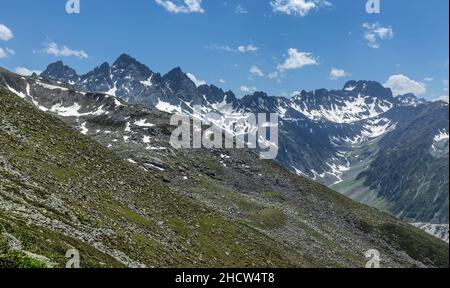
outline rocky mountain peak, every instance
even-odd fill
[[[389,100],[393,100],[393,95],[391,89],[385,87],[377,81],[366,81],[364,80],[356,81],[348,81],[344,86],[343,90],[347,91],[353,96],[357,95],[368,96],[375,96],[382,99]]]
[[[70,83],[76,81],[79,77],[75,70],[66,65],[61,61],[58,61],[53,63],[49,64],[45,71],[41,73],[41,76],[48,79],[61,81]]]
[[[130,65],[139,63],[136,59],[127,54],[124,53],[120,55],[113,64],[113,66],[118,67],[126,67]]]
[[[182,70],[180,67],[176,67],[171,70],[166,74],[163,77],[168,80],[173,81],[190,79]]]
[[[108,62],[104,62],[103,64],[98,67],[99,71],[107,73],[105,72],[109,72],[111,67],[110,66]]]
[[[258,113],[263,111],[270,112],[277,112],[280,105],[283,106],[283,102],[284,98],[271,96],[264,92],[259,91],[249,95],[247,95],[240,99],[239,104],[240,109],[247,111],[257,111]]]
[[[102,76],[103,77],[109,75],[111,72],[111,67],[108,62],[104,62],[103,64],[97,67],[92,71],[86,74],[84,77],[98,77]]]
[[[154,74],[147,66],[138,61],[134,58],[127,54],[121,54],[113,64],[112,69],[115,71],[123,71],[127,73],[127,74],[131,74],[148,77],[152,74]]]
[[[418,97],[411,93],[407,93],[409,94],[400,95],[394,98],[403,106],[416,106],[418,105],[427,103],[428,101],[422,98],[418,98]]]
[[[199,93],[197,87],[188,75],[184,73],[180,67],[176,67],[163,76],[162,80],[166,83],[171,90],[176,93],[179,92],[183,93],[185,95],[179,95],[185,100],[191,100],[198,97]]]

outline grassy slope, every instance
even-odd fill
[[[75,131],[56,118],[41,112],[16,96],[0,87],[0,229],[13,235],[22,242],[24,250],[48,257],[60,265],[64,266],[66,249],[73,247],[80,249],[83,267],[119,267],[124,265],[123,253],[133,260],[128,262],[150,266],[212,266],[302,266],[309,265],[301,257],[249,227],[229,220],[191,201],[178,196],[148,173],[122,160],[100,145]],[[102,243],[106,248],[99,249],[93,248],[93,242]]]

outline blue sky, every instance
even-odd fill
[[[242,95],[256,89],[275,95],[290,96],[294,91],[321,88],[341,88],[348,79],[375,80],[393,87],[397,93],[412,91],[429,99],[448,95],[449,31],[449,0],[381,0],[381,14],[368,14],[365,8],[367,0],[175,0],[168,4],[167,0],[81,0],[81,14],[67,14],[65,8],[67,0],[0,0],[0,66],[15,71],[18,67],[41,71],[51,62],[62,60],[82,74],[105,61],[112,63],[121,53],[126,52],[150,67],[154,71],[164,73],[177,66],[203,80]]]

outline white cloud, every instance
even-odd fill
[[[317,61],[311,53],[305,52],[301,52],[294,48],[290,48],[288,51],[288,56],[284,63],[280,65],[278,65],[278,70],[282,71],[296,69],[301,68],[305,66],[312,65],[318,65]]]
[[[0,46],[0,58],[5,58],[10,56],[14,56],[15,55],[15,51],[9,48],[1,48]]]
[[[226,83],[226,80],[222,79],[219,79],[219,83],[223,83],[222,84]]]
[[[433,77],[425,77],[423,80],[427,82],[431,82],[435,80],[434,79]]]
[[[324,0],[275,0],[270,3],[274,12],[283,13],[289,15],[294,15],[302,17],[306,16],[310,11],[315,10],[322,6],[332,6],[331,2]]]
[[[9,28],[2,24],[0,24],[0,40],[7,41],[13,38],[13,34],[11,30]]]
[[[2,48],[0,46],[0,58],[8,57],[7,56],[6,51]]]
[[[208,46],[205,46],[205,49],[214,50],[220,50],[229,52],[244,53],[255,52],[259,50],[259,48],[252,44],[248,45],[243,45],[236,47],[238,48],[233,48],[229,46],[222,46],[214,44],[212,44]]]
[[[261,70],[260,68],[255,65],[253,65],[250,69],[250,73],[251,73],[260,77],[263,77],[264,75],[264,74]]]
[[[234,49],[229,46],[221,46],[214,44],[210,44],[212,45],[205,46],[205,49],[212,50],[221,50],[229,52],[238,52],[238,50],[236,49]]]
[[[364,30],[365,28],[364,37],[367,41],[368,46],[375,49],[380,47],[380,40],[389,40],[393,38],[394,34],[393,30],[391,26],[383,26],[378,23],[365,23],[364,22],[363,26]]]
[[[203,0],[176,0],[175,3],[173,1],[165,0],[155,0],[155,2],[163,7],[168,11],[171,13],[177,14],[182,13],[203,13],[205,12],[203,8],[201,7],[202,1]],[[179,2],[184,2],[182,3]]]
[[[447,92],[448,94],[449,90],[449,80],[444,80],[442,81],[444,88],[444,92]]]
[[[257,91],[257,88],[256,87],[240,86],[240,88],[241,92],[246,93],[253,93]]]
[[[432,100],[435,102],[440,101],[442,101],[448,103],[449,103],[449,95],[444,95],[439,97],[438,97]]]
[[[291,93],[291,97],[294,97],[302,94],[301,93],[300,91],[294,91]]]
[[[194,84],[198,87],[206,84],[206,81],[202,80],[199,80],[195,75],[191,73],[187,73],[186,75],[190,78],[193,83],[194,81]]]
[[[331,70],[329,75],[331,80],[337,80],[337,79],[350,76],[350,74],[344,70],[333,67]]]
[[[274,72],[268,74],[269,79],[276,79],[280,77],[279,73],[278,71],[274,71]]]
[[[25,76],[29,76],[33,74],[34,73],[39,74],[37,75],[41,74],[42,71],[27,69],[29,68],[21,67],[20,66],[15,68],[15,72],[20,75]]]
[[[246,8],[239,4],[238,4],[235,9],[235,13],[238,14],[247,14],[248,12]]]
[[[240,46],[238,47],[238,51],[242,53],[251,52],[256,52],[259,48],[255,46],[252,44],[245,46]]]
[[[394,96],[404,95],[405,94],[411,93],[417,96],[420,96],[425,94],[427,90],[426,88],[426,84],[424,83],[413,80],[402,74],[397,74],[399,75],[394,75],[390,76],[388,80],[384,85],[386,87],[392,90]]]
[[[449,80],[443,80],[442,83],[444,87],[443,89],[446,94],[446,95],[441,96],[433,100],[436,101],[443,101],[449,103]]]
[[[83,50],[74,50],[66,46],[59,46],[57,43],[49,41],[50,42],[46,43],[44,49],[41,51],[45,53],[45,54],[52,55],[59,57],[63,56],[64,57],[68,57],[72,56],[76,57],[80,59],[84,59],[88,58],[88,54]]]
[[[270,73],[267,76],[268,78],[272,80],[276,80],[277,83],[282,83],[282,79],[284,76],[284,74],[282,72],[278,71],[274,71]]]

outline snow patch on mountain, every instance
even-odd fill
[[[431,152],[430,150],[431,155],[435,157],[435,158],[439,158],[443,156],[444,155],[448,154],[449,150],[449,135],[448,131],[444,130],[439,130],[439,132],[434,136],[432,145],[431,146]]]
[[[118,89],[117,88],[117,82],[115,82],[113,86],[107,91],[105,91],[105,95],[106,94],[114,96],[118,96],[116,94]]]
[[[449,140],[449,135],[448,131],[442,130],[434,137],[434,141],[436,142],[440,142],[445,140]]]
[[[180,107],[178,106],[173,105],[167,102],[162,101],[159,99],[158,98],[158,102],[155,106],[158,110],[169,113],[173,113],[176,112],[181,113],[182,111]]]
[[[329,136],[331,144],[338,148],[344,146],[357,146],[367,141],[372,141],[378,139],[386,134],[395,130],[397,126],[397,123],[392,123],[389,119],[381,117],[375,117],[377,118],[368,119],[364,121],[361,127],[359,134],[344,137],[340,136]]]
[[[325,164],[332,170],[327,171],[327,174],[331,175],[337,179],[337,181],[333,183],[333,185],[337,184],[343,181],[342,177],[343,173],[350,170],[350,163],[346,158],[345,161],[346,161],[345,165],[342,165],[340,160],[334,157]]]
[[[64,87],[53,85],[47,83],[39,82],[41,81],[36,81],[36,84],[46,89],[53,90],[58,90],[67,91],[70,90]]]
[[[349,86],[344,88],[345,91],[352,91],[358,86],[355,85],[353,86]]]
[[[134,122],[135,127],[136,126],[143,127],[151,127],[155,126],[155,125],[151,123],[147,123],[147,119],[140,119],[142,120],[138,120]]]
[[[147,145],[146,150],[167,150],[167,148],[165,147],[149,146],[148,147]]]
[[[384,118],[380,118],[376,119],[368,119],[365,125],[363,125],[362,136],[366,138],[367,139],[374,139],[379,137],[395,129],[396,128],[396,124],[391,124],[391,120]]]
[[[441,224],[421,223],[412,223],[412,225],[418,228],[423,230],[428,233],[448,243],[449,243],[449,224]]]
[[[153,73],[147,80],[141,81],[139,82],[146,87],[152,87],[153,85],[152,78],[153,80]]]
[[[82,122],[80,129],[82,134],[87,135],[89,131],[88,127],[87,129],[86,126],[86,122],[84,122],[83,124]]]
[[[197,88],[203,85],[206,85],[206,81],[200,80],[193,74],[191,73],[186,73],[186,74],[193,83],[194,81],[194,85],[195,84]]]
[[[340,104],[332,103],[328,106],[320,105],[315,108],[308,107],[306,103],[297,98],[298,100],[291,103],[291,108],[301,113],[313,121],[325,120],[337,123],[351,123],[376,117],[388,111],[393,108],[393,104],[387,101],[374,99],[369,96],[363,96],[359,93],[357,97],[346,100],[342,100]]]
[[[130,122],[127,122],[124,129],[124,132],[132,132]]]
[[[145,162],[144,167],[160,171],[165,171],[165,169],[161,167],[157,166],[153,164],[147,163],[146,164]]]
[[[417,107],[417,106],[422,104],[426,104],[427,102],[426,100],[422,98],[418,98],[413,94],[404,94],[406,95],[401,95],[396,97],[396,100],[403,106],[408,106]]]
[[[8,85],[7,86],[8,90],[22,98],[27,98],[25,97],[28,96],[23,93],[16,90]]]
[[[99,115],[108,114],[106,113],[108,112],[103,109],[103,105],[101,106],[95,111],[85,113],[81,113],[78,111],[82,108],[79,103],[75,103],[71,106],[67,107],[64,107],[63,104],[59,103],[51,107],[50,111],[64,117],[80,117],[90,115]]]
[[[114,100],[114,104],[116,108],[124,105],[116,98]]]
[[[293,168],[295,172],[298,176],[309,177],[308,175],[299,169],[293,166],[291,166],[292,170]]]
[[[81,106],[77,103],[75,103],[71,106],[67,107],[63,107],[61,103],[57,103],[59,104],[56,104],[50,108],[50,111],[55,113],[61,116],[66,117],[79,117],[84,115],[78,112],[81,108]]]

